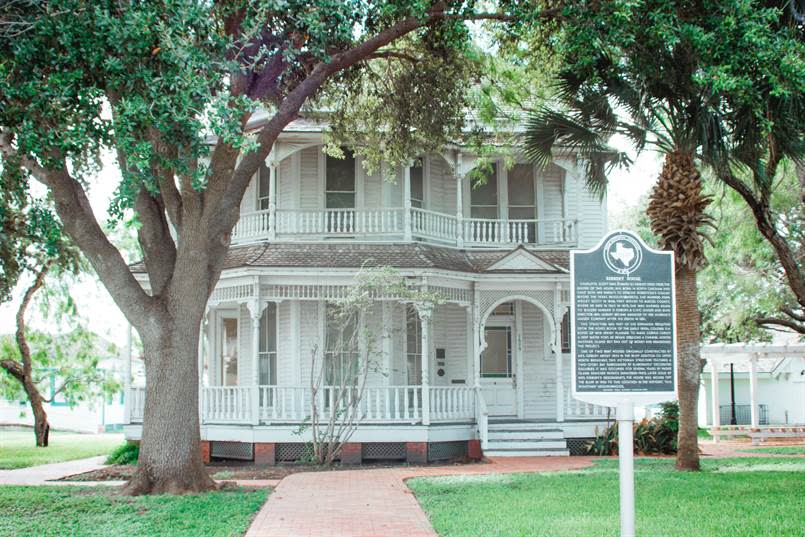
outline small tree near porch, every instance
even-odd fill
[[[391,335],[392,328],[381,323],[373,328],[360,317],[367,314],[379,300],[393,300],[398,303],[413,304],[425,323],[435,307],[445,301],[439,293],[408,285],[398,271],[390,267],[364,269],[357,274],[355,283],[345,297],[328,303],[326,339],[323,347],[315,346],[311,351],[310,387],[311,393],[309,427],[312,439],[312,457],[316,463],[329,465],[335,461],[365,416],[365,409],[362,404],[370,374],[388,376],[391,372],[383,370],[381,363],[382,355],[380,339]]]

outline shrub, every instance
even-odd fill
[[[644,419],[634,423],[633,427],[634,447],[634,453],[640,455],[663,454],[676,454],[678,446],[677,442],[679,409],[677,401],[661,403],[661,414],[651,419]],[[618,426],[616,421],[599,434],[597,428],[595,438],[588,445],[586,453],[596,455],[613,455],[618,453]]]
[[[136,464],[139,456],[139,444],[126,442],[116,448],[108,457],[105,464],[116,464],[123,465]]]

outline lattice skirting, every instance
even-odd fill
[[[567,438],[566,441],[569,452],[571,456],[577,456],[586,455],[587,447],[595,438]]]
[[[367,460],[406,460],[406,446],[404,442],[372,442],[362,444],[362,459]]]
[[[254,460],[254,455],[253,444],[249,443],[224,441],[212,441],[210,447],[210,455],[214,458],[245,460]]]
[[[467,453],[467,441],[453,441],[449,442],[437,442],[428,444],[428,461],[439,461],[466,457]]]
[[[309,457],[312,451],[311,445],[306,443],[277,443],[275,449],[275,456],[277,461],[288,462],[298,461]]]

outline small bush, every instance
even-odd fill
[[[108,457],[106,461],[106,464],[128,465],[137,463],[139,455],[139,444],[126,442],[116,448]]]
[[[662,412],[650,420],[645,418],[633,424],[634,453],[640,455],[663,454],[676,454],[677,448],[679,407],[677,401],[661,403]],[[604,430],[600,435],[596,429],[596,438],[588,444],[587,453],[595,455],[613,455],[618,453],[618,426],[616,421]]]

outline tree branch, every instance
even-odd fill
[[[146,294],[129,269],[118,249],[112,245],[95,217],[85,191],[79,182],[70,176],[63,158],[60,169],[46,169],[27,156],[18,155],[11,142],[9,134],[5,133],[0,138],[0,152],[7,157],[20,159],[21,163],[39,182],[48,187],[53,195],[57,211],[65,231],[81,249],[129,322],[135,326],[139,326],[139,322],[154,305],[154,301]]]
[[[44,284],[45,278],[53,262],[52,260],[47,260],[36,274],[34,281],[27,289],[24,294],[16,314],[16,326],[15,339],[20,352],[22,367],[23,378],[31,378],[32,374],[32,365],[30,357],[30,348],[27,342],[25,331],[25,313],[34,295]]]
[[[765,325],[776,325],[785,327],[795,331],[800,334],[805,334],[805,324],[794,321],[796,320],[771,317],[763,317],[755,319],[755,321],[759,326],[768,327]]]

